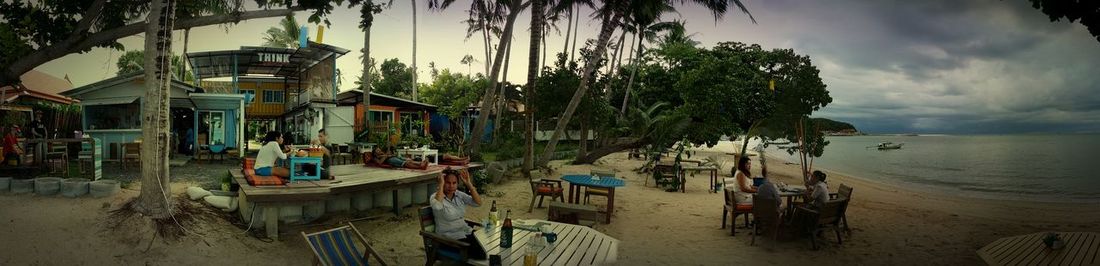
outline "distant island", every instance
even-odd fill
[[[828,136],[852,136],[865,135],[862,133],[851,124],[846,122],[837,121],[825,118],[811,118],[812,123],[818,126],[823,133]]]

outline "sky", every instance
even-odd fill
[[[687,29],[705,48],[727,41],[761,44],[765,48],[788,48],[811,57],[834,101],[811,116],[849,122],[866,133],[1012,134],[1017,133],[1100,133],[1100,43],[1079,23],[1053,22],[1025,0],[910,1],[870,0],[799,1],[793,0],[742,0],[758,22],[754,25],[744,14],[732,10],[716,21],[709,11],[691,4],[677,5],[677,13],[666,14],[662,20],[686,20]],[[421,83],[429,83],[428,64],[433,61],[438,68],[461,72],[484,72],[484,50],[480,37],[466,38],[466,4],[460,1],[445,11],[429,11],[423,1],[417,3],[417,61]],[[372,56],[380,61],[392,57],[409,64],[412,57],[412,10],[410,1],[395,1],[391,7],[375,17],[371,43]],[[191,30],[189,51],[235,50],[242,46],[260,46],[264,30],[278,24],[279,18],[248,20],[236,25],[210,26]],[[330,17],[331,25],[325,29],[324,43],[352,50],[336,62],[345,75],[342,90],[353,89],[353,80],[361,71],[362,32],[357,26],[358,10],[339,6]],[[123,52],[97,48],[91,52],[66,56],[36,68],[57,77],[69,76],[76,87],[115,76],[115,61]],[[513,53],[506,80],[525,83],[530,16],[526,12],[517,18]],[[596,38],[600,22],[590,18],[591,10],[583,9],[579,35],[582,40]],[[566,26],[563,20],[548,38],[549,55],[562,51]],[[141,49],[143,39],[140,35],[121,40],[128,49]],[[479,61],[469,68],[459,62],[467,53]],[[182,34],[177,34],[176,52],[182,52]],[[308,14],[301,11],[296,17],[304,25]],[[317,25],[310,24],[312,39]]]

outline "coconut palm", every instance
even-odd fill
[[[587,58],[580,84],[560,118],[541,158],[538,165],[544,165],[548,163],[554,152],[560,138],[570,121],[577,107],[587,91],[589,80],[593,79],[593,74],[599,58]],[[614,30],[619,26],[624,15],[629,15],[630,5],[633,1],[617,0],[619,1],[605,0],[600,8],[596,9],[596,14],[601,20],[601,29],[597,38],[594,52],[587,56],[594,57],[602,57],[606,52],[607,45]],[[755,23],[755,20],[744,6],[740,0],[695,0],[691,2],[704,6],[710,10],[716,19],[720,19],[729,8],[729,4],[733,3],[743,12],[749,15],[750,19]],[[689,1],[680,1],[684,3]]]
[[[532,98],[537,91],[535,85],[542,66],[538,61],[540,49],[539,42],[545,47],[545,34],[544,30],[548,30],[546,20],[548,13],[543,10],[549,0],[532,0],[532,9],[531,30],[527,79],[527,85],[524,90],[525,108],[524,132],[525,132],[523,161],[522,172],[525,177],[531,178],[530,173],[534,165],[534,107],[525,100]],[[543,56],[545,61],[545,49],[543,49]]]
[[[264,33],[263,37],[264,43],[261,45],[269,47],[292,48],[298,47],[298,39],[300,35],[300,27],[293,14],[289,14],[279,22],[279,27],[271,27]]]
[[[363,105],[369,108],[364,108],[363,115],[365,121],[364,125],[369,125],[370,121],[370,112],[369,110],[372,79],[375,75],[371,73],[374,64],[370,52],[371,27],[372,28],[375,14],[381,13],[383,9],[392,6],[393,1],[391,0],[384,4],[375,4],[372,0],[360,1],[353,1],[350,6],[360,5],[361,20],[359,26],[364,32],[364,47],[362,51],[361,60],[363,67],[363,73],[360,77],[359,81],[355,82],[361,87],[363,98]]]
[[[170,55],[173,31],[169,30],[174,20],[175,0],[158,0],[151,3],[145,34],[154,38],[145,38],[145,52],[144,69],[145,90],[142,116],[142,137],[145,141],[141,145],[141,164],[142,180],[141,192],[133,207],[141,213],[155,219],[167,219],[172,217],[174,210],[171,206],[169,184],[168,150],[167,137],[169,130],[169,117],[168,84],[171,78],[165,74],[171,73]]]

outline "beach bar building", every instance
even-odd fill
[[[347,124],[330,124],[331,138],[335,141],[342,139],[338,136],[348,135],[349,137],[362,135],[365,129],[374,134],[387,134],[391,129],[402,136],[428,136],[431,115],[435,113],[438,107],[433,105],[414,101],[398,97],[371,92],[370,123],[363,123],[369,119],[363,119],[364,109],[362,91],[358,90],[343,91],[337,95],[337,114],[343,117],[349,118]]]
[[[146,86],[143,72],[133,72],[66,91],[62,95],[78,99],[82,108],[83,133],[103,141],[102,152],[105,160],[117,160],[123,157],[124,144],[141,142],[141,124]],[[181,132],[193,132],[195,128],[203,128],[215,143],[229,149],[239,147],[241,128],[234,117],[239,115],[244,103],[243,95],[229,94],[207,93],[201,89],[173,78],[169,92],[170,121],[173,138],[172,142],[178,144],[185,141],[187,136]],[[208,114],[217,113],[223,115],[216,118]]]
[[[306,144],[325,126],[326,120],[336,119],[329,115],[336,106],[337,78],[336,59],[350,50],[314,42],[308,42],[306,46],[297,49],[243,46],[236,50],[212,51],[188,53],[187,58],[194,76],[205,91],[216,93],[245,95],[245,110],[240,125],[259,125],[257,132],[249,132],[246,141],[267,130],[277,130],[290,133],[291,137],[287,141],[292,144]]]

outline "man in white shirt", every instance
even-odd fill
[[[466,206],[479,207],[482,201],[467,171],[452,170],[448,167],[440,174],[438,190],[431,196],[430,203],[432,208],[436,226],[436,233],[448,238],[469,243],[468,255],[473,259],[485,259],[485,252],[472,234],[473,230],[465,221],[465,212]],[[456,190],[460,179],[470,191],[470,194]]]

